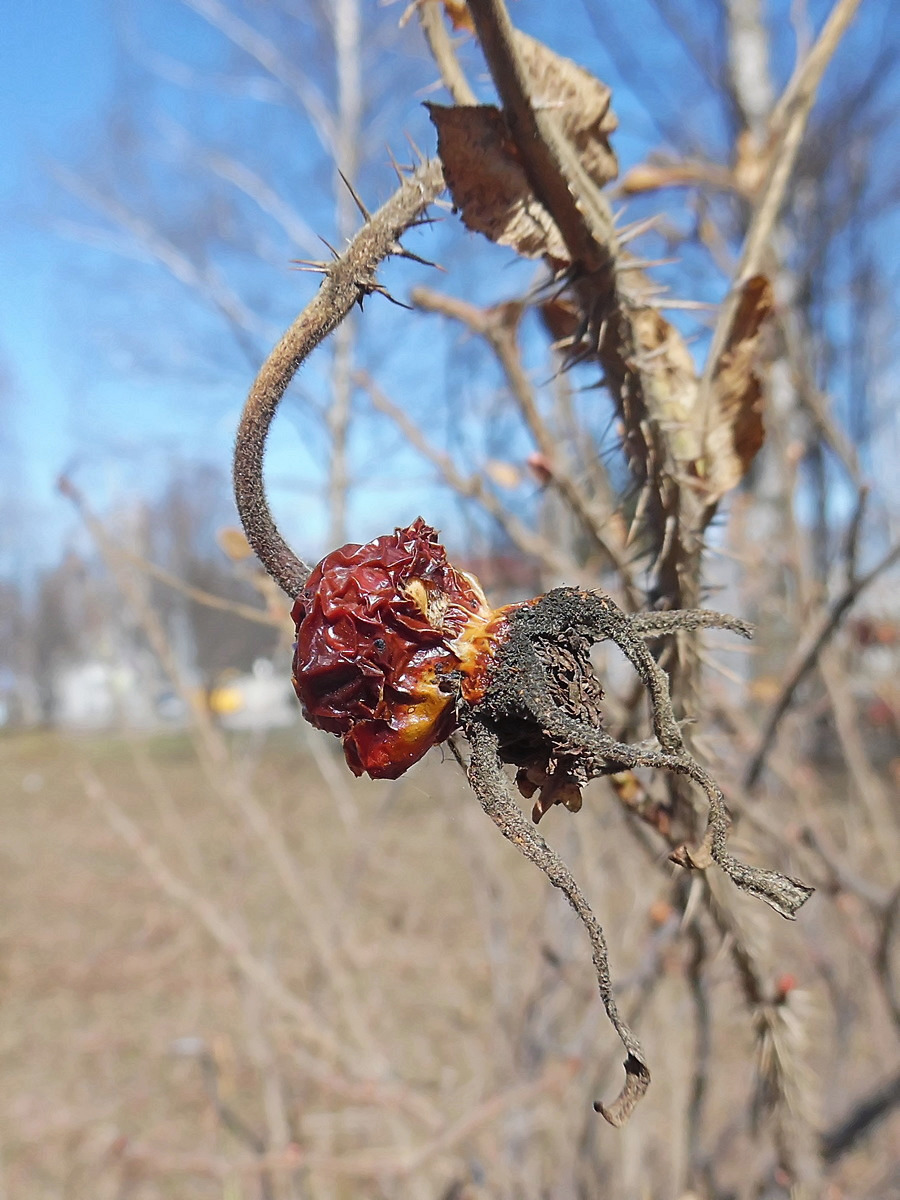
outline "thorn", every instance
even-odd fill
[[[425,163],[426,157],[407,132],[406,137],[408,142],[412,150],[420,165]]]
[[[332,255],[334,259],[338,259],[340,256],[336,249],[323,237],[321,235],[317,235],[318,239],[328,248]]]
[[[405,177],[401,168],[393,154],[389,146],[386,146],[388,157],[394,171],[401,185],[405,182]]]
[[[629,224],[616,231],[620,245],[625,245],[657,226],[662,220],[661,214],[655,214],[647,218]]]
[[[413,312],[412,306],[404,303],[392,296],[385,286],[378,281],[373,275],[366,279],[360,280],[357,285],[359,289],[359,294],[356,300],[362,310],[363,302],[366,297],[373,294],[379,294],[383,296],[391,303]]]
[[[605,375],[600,375],[596,382],[579,386],[575,391],[580,394],[596,390],[601,390],[608,387],[608,382]]]
[[[396,299],[390,293],[382,284],[376,283],[370,287],[370,292],[379,294],[385,297],[388,301],[397,306],[412,312],[414,307]]]
[[[590,314],[584,313],[572,337],[572,341],[573,347],[581,345],[584,342],[590,326]]]
[[[444,268],[440,265],[408,250],[398,242],[392,248],[390,252],[392,256],[411,260],[425,266],[434,268],[446,273]]]
[[[590,347],[572,345],[569,349],[563,356],[562,371],[567,372],[587,361],[593,359],[593,352]]]
[[[293,268],[298,271],[310,273],[318,273],[324,275],[328,274],[330,270],[331,264],[320,260],[316,260],[295,259],[289,261],[296,266]]]
[[[569,286],[568,272],[558,272],[536,286],[533,290],[529,298],[533,303],[539,305],[552,304],[559,299]]]
[[[406,308],[407,312],[413,312],[413,306],[409,304],[403,304],[403,300],[397,300],[396,296],[392,296],[387,288],[384,287],[383,284],[377,283],[373,290],[384,297],[385,300],[390,300],[391,304],[395,304],[399,308]]]
[[[371,220],[371,214],[365,206],[353,186],[343,172],[338,167],[338,173],[349,192],[354,202],[359,210],[365,221]]]
[[[648,269],[678,263],[679,259],[675,257],[652,260],[653,259],[639,259],[629,260],[618,267],[618,272],[621,273],[632,271]]]
[[[406,228],[413,228],[440,223],[445,219],[427,216],[423,216],[411,221]]]

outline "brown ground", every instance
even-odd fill
[[[322,780],[335,764],[328,739],[294,731],[272,742],[237,746],[233,766],[204,776],[187,739],[66,738],[40,733],[0,739],[0,1197],[4,1200],[185,1197],[296,1197],[547,1198],[684,1196],[685,1133],[694,1034],[684,970],[689,951],[665,926],[676,871],[647,860],[607,790],[596,789],[578,818],[556,809],[544,824],[579,874],[609,934],[615,974],[649,1056],[655,1082],[629,1128],[615,1133],[590,1112],[590,1100],[618,1090],[622,1055],[597,1003],[584,933],[539,875],[502,842],[461,785],[455,765],[433,754],[403,784],[373,783],[339,775],[335,798]],[[816,900],[804,935],[748,901],[747,916],[773,941],[772,970],[792,970],[801,984],[795,995],[799,1063],[817,1074],[797,1085],[826,1125],[896,1060],[879,1031],[885,1014],[880,997],[852,993],[853,959],[836,965],[833,994],[857,1011],[843,1014],[814,968],[815,948],[826,944],[838,911]],[[771,1169],[770,1152],[747,1132],[747,1109],[756,1063],[751,1019],[742,1006],[727,956],[720,953],[707,974],[714,1033],[702,1138],[731,1194],[749,1198]],[[842,1162],[827,1184],[829,1200],[891,1196],[891,1125],[887,1122]]]

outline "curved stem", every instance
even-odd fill
[[[265,443],[273,417],[288,386],[303,361],[343,320],[356,302],[380,288],[375,279],[376,266],[392,254],[402,254],[397,240],[443,189],[444,183],[440,162],[425,161],[365,224],[342,255],[329,264],[316,264],[325,277],[318,293],[291,325],[263,365],[251,389],[238,427],[233,470],[235,499],[246,536],[268,573],[292,599],[302,590],[311,569],[288,545],[275,525],[265,493],[263,467]]]

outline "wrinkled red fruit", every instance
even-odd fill
[[[395,779],[436,744],[446,739],[456,726],[455,707],[449,689],[441,690],[441,680],[450,672],[462,672],[464,696],[471,702],[477,701],[493,645],[503,626],[503,610],[492,612],[475,577],[453,568],[434,530],[419,517],[410,526],[362,545],[350,544],[331,552],[314,568],[291,613],[297,629],[292,681],[309,723],[341,736],[347,762],[354,774]]]

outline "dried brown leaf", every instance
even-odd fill
[[[609,143],[609,135],[616,130],[618,122],[610,107],[611,89],[574,61],[555,53],[544,44],[520,31],[515,32],[516,51],[528,74],[535,106],[556,112],[563,132],[577,150],[583,167],[599,187],[616,178],[618,174],[618,161]]]
[[[664,433],[673,458],[688,474],[700,452],[699,431],[695,428],[694,417],[698,392],[698,381],[692,356],[679,331],[654,308],[646,307],[635,310],[632,316],[632,328],[638,362],[642,371],[648,416]]]
[[[494,106],[440,106],[429,103],[428,109],[438,133],[438,149],[451,195],[467,227],[512,248],[525,257],[547,256],[561,264],[572,261],[565,242],[551,215],[535,195],[502,112]],[[608,139],[618,124],[610,108],[610,89],[574,62],[556,54],[536,40],[518,31],[515,35],[516,49],[530,80],[535,106],[556,112],[563,134],[572,142],[588,175],[601,187],[617,176],[618,165]]]
[[[466,226],[499,244],[509,246],[525,257],[535,258],[547,255],[564,262],[570,260],[563,238],[551,216],[534,194],[518,158],[504,118],[494,106],[441,106],[428,103],[427,107],[438,132],[438,151],[453,200]]]
[[[761,330],[774,305],[772,287],[764,276],[758,275],[750,278],[744,285],[728,341],[716,365],[712,379],[712,405],[706,432],[705,457],[705,473],[710,503],[714,503],[741,481],[763,443],[764,437],[762,384],[755,369]]]

